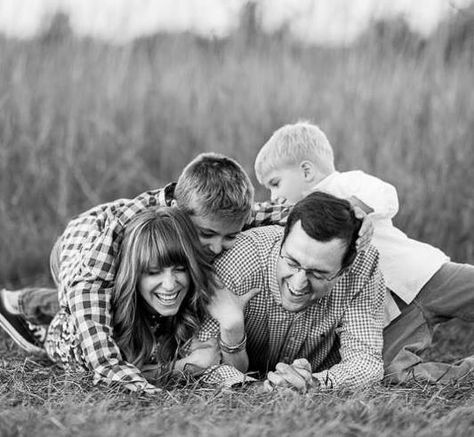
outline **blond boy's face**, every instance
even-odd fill
[[[303,169],[298,166],[293,166],[270,171],[263,180],[263,184],[270,192],[272,201],[280,203],[295,203],[300,200],[305,196],[308,189]]]

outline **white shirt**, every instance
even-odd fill
[[[404,233],[393,225],[392,219],[398,211],[398,198],[396,188],[376,177],[367,174],[362,171],[357,170],[345,172],[335,172],[324,179],[314,187],[314,191],[323,191],[341,198],[349,198],[353,195],[375,211],[368,215],[372,218],[374,226],[374,233],[372,243],[378,250],[380,254],[380,267],[384,276],[387,287],[400,298],[407,303],[411,303],[421,289],[440,268],[443,264],[449,261],[449,257],[440,250],[430,245],[410,238]],[[396,317],[393,299],[389,298],[388,307],[392,306],[390,320]]]

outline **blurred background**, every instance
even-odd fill
[[[335,150],[339,170],[362,169],[397,186],[401,207],[395,223],[411,236],[442,248],[456,261],[474,263],[474,9],[472,1],[336,0],[0,0],[0,286],[15,287],[48,280],[48,257],[52,244],[70,218],[93,205],[160,187],[177,178],[184,165],[201,151],[217,151],[236,158],[255,181],[252,164],[260,147],[279,126],[305,118],[319,125],[327,134]],[[268,193],[257,187],[257,200],[267,200]]]

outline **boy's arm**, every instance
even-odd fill
[[[245,225],[243,230],[255,227],[271,225],[284,225],[291,210],[292,206],[280,204],[274,204],[270,202],[258,202],[253,205],[249,219]]]
[[[344,183],[344,190],[347,198],[353,206],[358,207],[368,214],[378,218],[384,218],[391,219],[397,214],[399,207],[397,192],[394,186],[374,176],[365,173],[361,171],[351,171],[353,172],[342,173],[341,177]]]

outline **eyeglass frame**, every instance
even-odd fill
[[[316,274],[319,276],[315,276],[315,269],[307,269],[299,265],[297,266],[288,264],[291,260],[288,256],[282,255],[280,248],[279,258],[282,259],[290,270],[294,271],[294,273],[299,272],[304,270],[306,277],[314,279],[318,281],[330,282],[343,275],[350,266],[341,267],[341,269],[333,275],[329,277],[323,276],[319,273]]]

